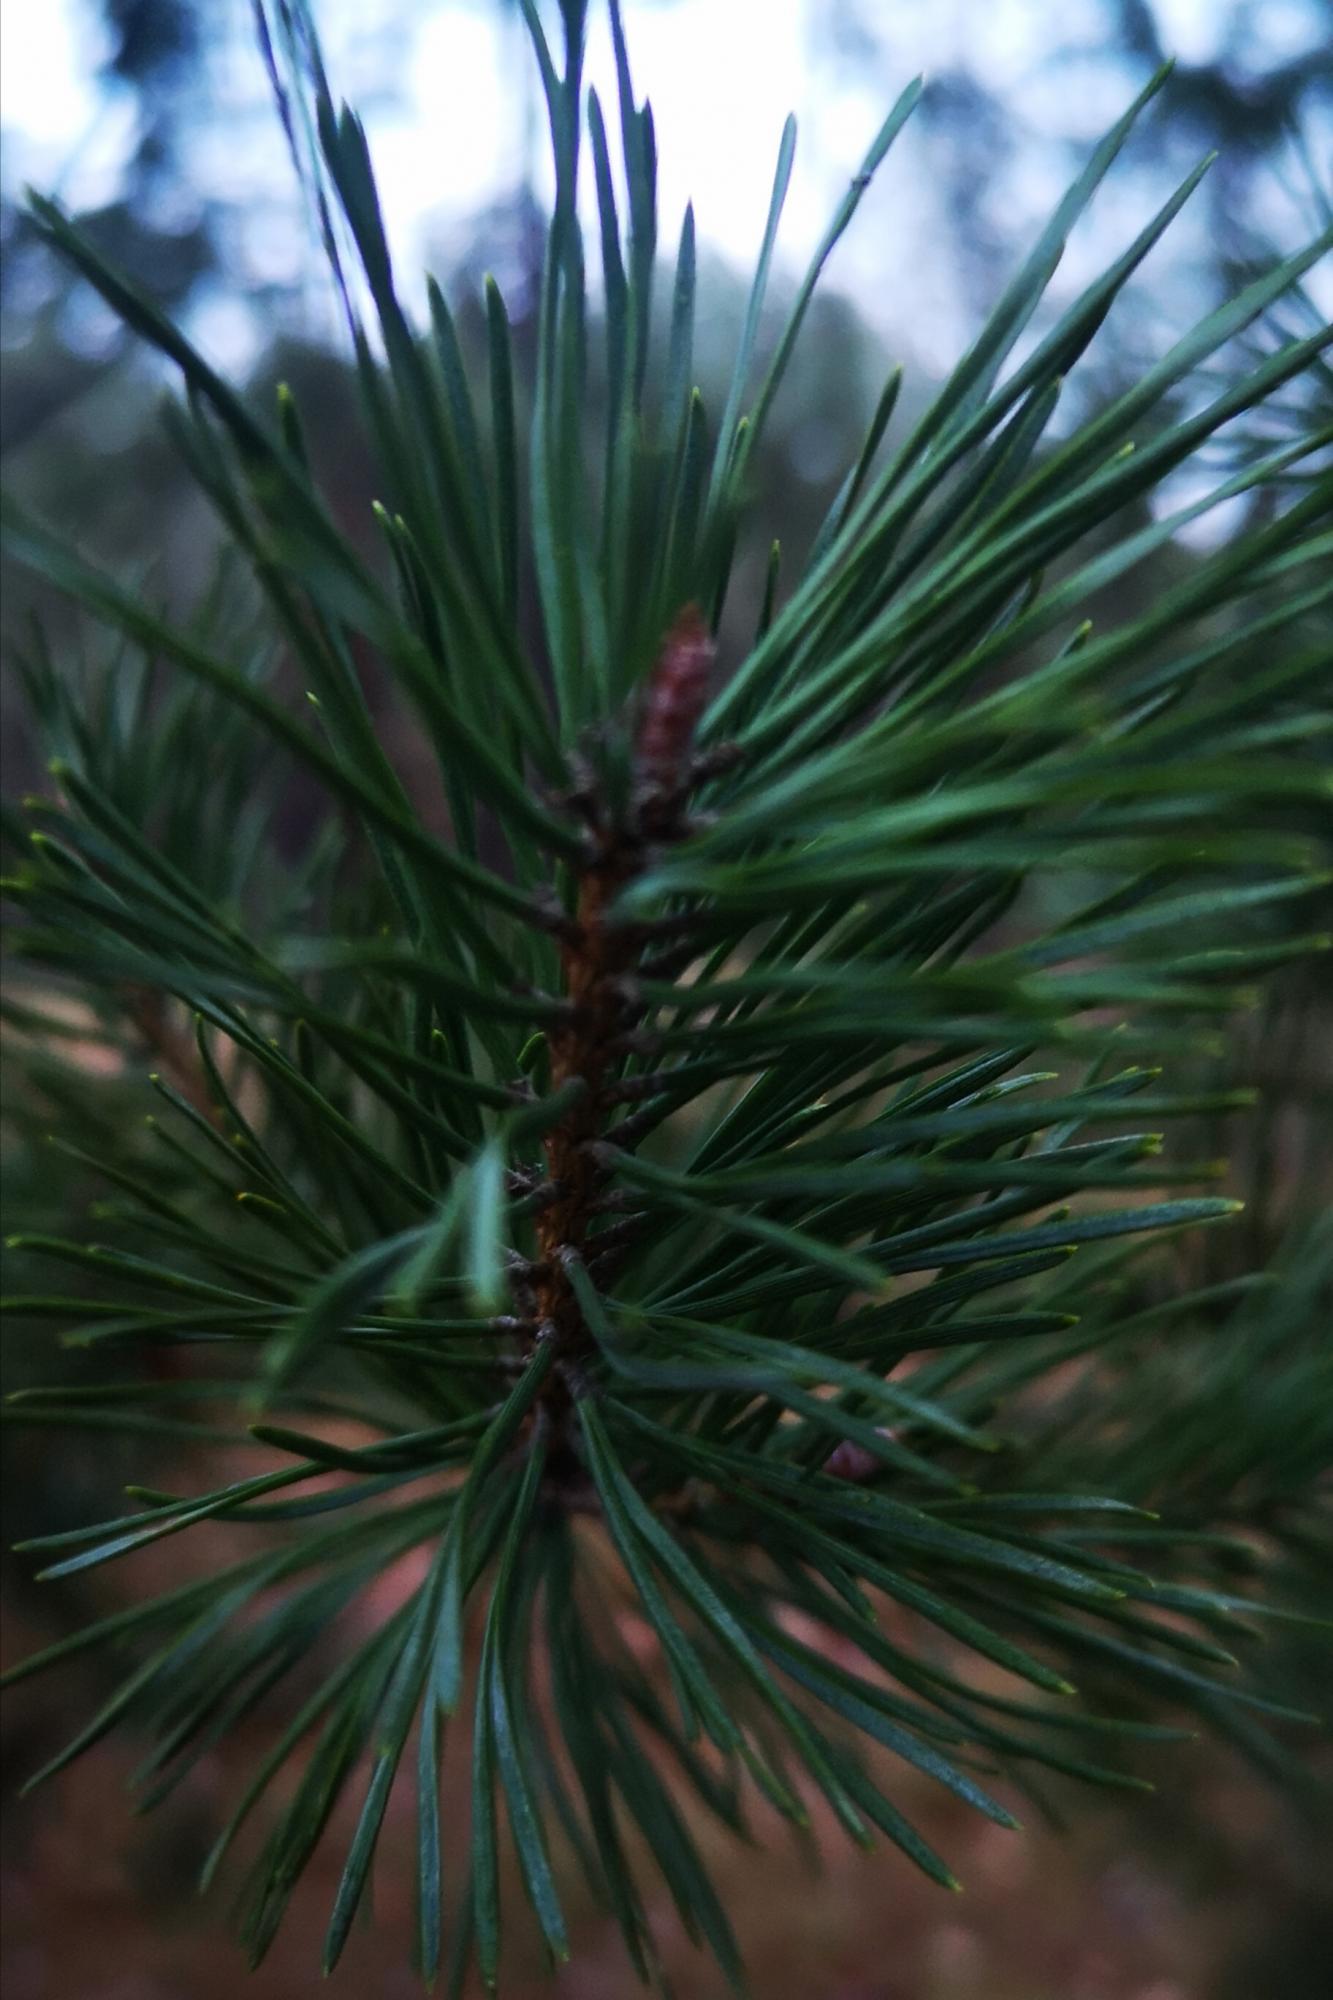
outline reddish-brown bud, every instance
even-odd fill
[[[710,633],[697,604],[690,604],[680,612],[666,635],[650,677],[636,745],[636,763],[641,780],[659,793],[673,793],[687,780],[696,728],[707,699],[715,651]]]

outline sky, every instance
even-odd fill
[[[851,80],[820,75],[810,58],[809,18],[820,0],[685,0],[649,7],[630,2],[627,11],[636,83],[651,92],[658,129],[663,240],[672,240],[687,200],[694,194],[701,243],[741,267],[752,261],[762,228],[783,119],[790,108],[802,123],[797,164],[784,214],[781,254],[795,266],[807,258],[886,108],[885,97],[908,77]],[[322,0],[318,13],[332,76],[364,109],[383,205],[407,265],[428,231],[470,215],[511,184],[521,101],[512,79],[531,68],[519,23],[493,7],[458,0],[425,9],[405,51],[393,51],[396,103],[365,101],[367,77],[375,78],[385,59],[362,26],[376,11],[349,0]],[[11,0],[0,11],[0,119],[6,130],[5,182],[57,185],[72,206],[105,198],[132,140],[128,101],[98,90],[95,73],[102,46],[93,11],[80,0]],[[223,125],[201,132],[191,167],[201,185],[268,197],[287,169],[264,103],[258,60],[244,34],[211,81],[221,101],[233,94],[245,143]],[[586,75],[607,104],[616,97],[605,11],[595,11]],[[874,308],[873,272],[882,266],[882,243],[857,280],[858,249],[849,245],[841,281]]]
[[[1016,159],[1001,187],[977,187],[978,216],[999,200],[1035,227],[1056,196],[1050,154],[1023,140],[1052,133],[1091,144],[1133,95],[1132,79],[1103,63],[1048,65],[1052,13],[1032,0],[884,0],[875,16],[886,46],[874,64],[835,63],[815,28],[824,0],[625,0],[636,86],[651,93],[658,132],[662,247],[670,254],[686,200],[694,195],[701,247],[747,270],[763,229],[783,117],[794,110],[801,133],[779,241],[778,269],[802,270],[888,106],[917,69],[947,69],[961,57],[1021,114]],[[377,0],[320,0],[316,10],[334,83],[364,111],[384,207],[408,292],[427,246],[461,242],[469,218],[513,184],[533,70],[517,11],[488,0],[436,0],[387,43]],[[53,188],[73,207],[109,199],[134,140],[132,100],[97,85],[103,31],[88,0],[7,0],[0,8],[0,123],[5,128],[4,181]],[[293,259],[308,259],[313,318],[331,311],[312,245],[301,233],[287,164],[248,26],[248,0],[209,0],[238,30],[212,61],[206,88],[219,117],[200,120],[187,161],[190,183],[234,198],[244,216],[240,284],[197,300],[190,331],[221,365],[242,366],[263,337],[242,280],[290,276]],[[967,338],[976,303],[960,294],[957,264],[939,249],[949,218],[932,164],[932,135],[912,122],[828,269],[830,287],[849,293],[873,327],[945,357]],[[1096,217],[1073,245],[1061,283],[1074,284],[1135,232],[1162,194],[1136,178],[1131,157],[1100,196]],[[1157,13],[1182,61],[1208,58],[1228,11],[1224,0],[1157,0]],[[1325,0],[1264,0],[1264,60],[1307,46]],[[605,8],[594,8],[586,77],[610,105],[616,91]],[[1089,44],[1102,22],[1098,0],[1061,0],[1059,36]],[[1188,224],[1177,239],[1188,255]]]

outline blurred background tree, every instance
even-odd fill
[[[1218,288],[1232,259],[1257,237],[1283,236],[1320,196],[1316,166],[1333,133],[1333,9],[1328,0],[1085,0],[1055,16],[1038,0],[982,8],[963,0],[925,10],[888,8],[868,0],[793,1],[767,10],[747,84],[747,123],[773,144],[785,109],[782,80],[765,89],[765,68],[793,67],[806,79],[806,139],[823,173],[836,178],[842,113],[854,116],[858,93],[926,67],[931,77],[922,139],[906,155],[913,185],[880,192],[880,220],[907,217],[931,259],[909,301],[873,295],[873,224],[868,262],[833,274],[880,334],[928,356],[977,315],[1080,148],[1169,54],[1178,59],[1169,99],[1148,118],[1118,192],[1125,211],[1215,147],[1220,161],[1147,283],[1156,312],[1170,314],[1173,288]],[[275,138],[248,0],[68,0],[10,23],[12,41],[49,35],[55,60],[61,41],[39,18],[64,19],[89,108],[88,127],[42,184],[62,194],[98,247],[221,346],[259,366],[275,337],[324,344],[337,333],[325,297],[311,298],[309,256]],[[444,53],[446,86],[451,42],[512,72],[492,184],[450,185],[416,192],[417,220],[443,280],[467,289],[492,264],[521,317],[525,276],[535,274],[543,242],[537,111],[514,0],[324,0],[324,31],[370,122],[416,118],[405,54]],[[5,111],[5,166],[0,188],[0,303],[6,323],[0,452],[19,453],[52,422],[76,420],[115,457],[95,387],[131,365],[122,332],[63,276],[34,240],[15,199],[35,157],[17,84]],[[628,16],[660,17],[682,64],[706,73],[711,57],[700,0],[630,0]],[[1151,317],[1124,315],[1102,357],[1106,368],[1133,367],[1136,343],[1152,340]],[[134,397],[110,429],[122,439],[144,416]],[[735,1],[711,8],[713,21],[754,19]],[[709,189],[699,188],[702,241],[709,244]],[[800,384],[788,398],[793,433],[801,430]]]

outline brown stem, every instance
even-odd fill
[[[580,881],[575,925],[562,944],[565,995],[572,1004],[570,1018],[552,1024],[547,1034],[553,1087],[579,1078],[587,1089],[565,1118],[547,1134],[545,1144],[548,1179],[559,1191],[537,1217],[538,1260],[545,1270],[534,1288],[536,1316],[550,1327],[565,1360],[574,1359],[588,1344],[582,1317],[561,1253],[583,1254],[595,1211],[592,1206],[603,1176],[590,1148],[601,1135],[607,1114],[612,1047],[623,1028],[630,1003],[620,984],[635,955],[632,934],[608,921],[607,913],[616,894],[635,870],[634,843],[621,838],[608,844]]]
[[[540,1338],[555,1342],[559,1361],[543,1397],[544,1417],[555,1422],[553,1453],[569,1458],[571,1477],[579,1473],[564,1422],[582,1364],[594,1347],[569,1276],[569,1264],[603,1256],[613,1248],[609,1234],[599,1240],[594,1226],[617,1204],[599,1144],[628,1097],[639,1097],[643,1086],[627,1085],[618,1072],[626,1053],[654,1054],[660,1039],[637,1030],[641,1009],[633,977],[647,951],[680,944],[698,922],[693,916],[627,924],[610,917],[617,896],[654,853],[689,831],[688,797],[698,783],[735,760],[735,751],[704,761],[694,757],[694,735],[706,698],[713,662],[712,637],[696,605],[685,607],[666,634],[640,708],[628,824],[606,809],[591,768],[576,772],[577,784],[563,804],[580,812],[587,827],[587,847],[572,917],[548,900],[541,918],[560,947],[567,1012],[546,1027],[553,1088],[577,1079],[586,1087],[571,1110],[544,1138],[548,1184],[555,1192],[535,1216],[536,1260],[525,1281],[524,1307],[540,1325]]]

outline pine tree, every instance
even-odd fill
[[[262,415],[43,198],[31,204],[45,238],[182,380],[169,421],[230,545],[217,588],[185,613],[91,562],[11,504],[7,546],[108,636],[80,669],[14,637],[53,790],[5,817],[14,865],[13,1129],[54,1128],[58,1160],[13,1251],[29,1284],[10,1309],[96,1358],[98,1376],[13,1398],[11,1420],[263,1451],[261,1472],[186,1495],[133,1486],[128,1514],[38,1538],[46,1577],[68,1577],[209,1521],[234,1524],[241,1554],[47,1647],[15,1679],[104,1645],[129,1648],[127,1677],[41,1778],[123,1723],[152,1735],[140,1782],[156,1801],[312,1657],[323,1664],[220,1832],[205,1878],[292,1769],[242,1893],[243,1938],[259,1960],[341,1796],[362,1799],[327,1937],[327,1965],[343,1951],[403,1760],[416,1771],[421,1968],[497,1980],[506,1839],[553,1960],[569,1954],[559,1886],[566,1848],[620,1926],[638,1974],[659,1977],[626,1836],[641,1832],[687,1929],[740,1984],[737,1944],[680,1806],[686,1797],[739,1832],[755,1792],[799,1824],[816,1794],[855,1841],[882,1835],[941,1885],[955,1879],[865,1764],[868,1741],[1006,1826],[989,1774],[1024,1790],[1043,1772],[1133,1786],[1121,1747],[1170,1740],[1184,1708],[1278,1765],[1272,1689],[1229,1657],[1318,1547],[1328,1350],[1310,1336],[1328,1261],[1191,1288],[1177,1240],[1238,1208],[1158,1126],[1259,1115],[1206,1072],[1239,999],[1269,968],[1311,952],[1328,863],[1331,516],[1328,332],[1300,284],[1333,235],[1258,270],[1133,383],[1060,425],[1062,386],[1208,166],[1203,162],[1112,265],[1034,335],[1060,254],[1165,72],[1099,145],[975,340],[916,421],[896,424],[897,375],[799,573],[773,557],[760,604],[728,592],[756,508],[755,451],[824,264],[921,95],[914,83],[892,108],[764,359],[766,285],[795,142],[789,123],[728,394],[711,414],[694,385],[695,231],[688,211],[661,320],[653,115],[636,97],[614,0],[620,156],[582,72],[586,0],[562,0],[560,55],[523,0],[549,112],[556,182],[531,379],[515,362],[503,298],[487,285],[485,369],[474,365],[438,287],[424,335],[400,305],[362,126],[334,102],[304,6],[273,0],[259,17],[282,120],[338,286],[385,489],[378,562],[338,528],[312,477],[293,399]],[[442,1901],[439,1764],[446,1731],[470,1743],[470,1872]],[[52,989],[78,994],[126,1073],[101,1096],[63,1058]],[[348,1608],[412,1551],[421,1577],[369,1636],[344,1637]],[[431,785],[409,786],[380,723],[387,687],[431,752]],[[1086,609],[1142,565],[1159,581],[1140,609],[1098,629]],[[1158,571],[1183,526],[1239,500],[1242,526]],[[600,232],[600,310],[589,309],[578,177],[591,171]],[[655,1639],[657,1665],[626,1647],[616,1612],[628,1600]],[[279,810],[290,793],[325,801],[295,838]],[[590,366],[605,370],[605,431],[588,434]],[[1189,1329],[1202,1380],[1182,1382],[1172,1342]]]

